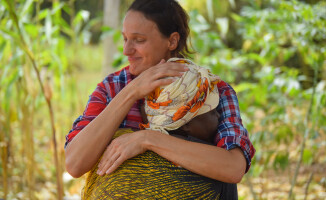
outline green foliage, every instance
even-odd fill
[[[250,133],[250,137],[257,151],[249,175],[256,177],[260,176],[265,170],[273,169],[282,171],[288,168],[299,159],[301,143],[306,140],[306,145],[304,149],[302,162],[306,165],[326,161],[318,158],[321,149],[325,148],[325,144],[314,147],[325,135],[326,108],[325,104],[326,92],[326,62],[326,19],[325,14],[326,4],[322,1],[313,5],[309,5],[299,1],[265,1],[263,5],[251,0],[250,6],[243,7],[240,12],[231,14],[229,20],[235,20],[237,34],[241,39],[240,49],[235,49],[227,43],[223,36],[226,29],[230,35],[230,29],[225,28],[218,28],[219,32],[213,31],[212,24],[203,16],[196,11],[191,12],[192,42],[193,46],[198,53],[195,58],[197,62],[209,67],[224,80],[232,84],[237,91],[244,124]],[[216,21],[218,27],[222,27],[222,23],[219,17]],[[312,110],[309,110],[310,101],[312,105]],[[316,92],[312,93],[315,86]],[[304,132],[308,133],[307,139]]]
[[[326,37],[326,33],[324,28],[326,24],[325,16],[321,14],[325,7],[325,3],[322,2],[313,6],[308,5],[294,1],[277,1],[268,8],[261,10],[256,10],[252,8],[244,8],[241,17],[237,16],[237,20],[241,25],[240,32],[242,33],[244,40],[242,55],[248,58],[255,58],[252,60],[248,59],[246,63],[252,62],[257,64],[256,70],[259,71],[252,75],[258,82],[254,83],[244,96],[248,99],[248,93],[254,96],[252,105],[247,107],[253,106],[258,108],[251,108],[252,111],[263,108],[265,115],[261,121],[264,128],[271,130],[266,130],[266,134],[274,134],[272,142],[270,143],[263,140],[253,141],[265,144],[263,148],[272,148],[275,141],[279,144],[290,145],[296,134],[302,138],[304,130],[310,128],[312,124],[304,124],[305,120],[307,115],[315,115],[314,113],[319,112],[318,118],[319,117],[325,119],[325,114],[320,113],[319,110],[326,108],[320,105],[315,107],[312,113],[307,113],[309,100],[311,98],[315,101],[318,95],[325,96],[324,80],[319,82],[319,86],[324,88],[314,96],[311,96],[311,90],[302,90],[308,86],[299,82],[303,80],[308,80],[312,86],[314,76],[305,72],[305,67],[309,67],[320,72],[324,71],[323,67],[326,56],[325,51]],[[275,161],[283,163],[275,165],[284,168],[289,162],[283,157],[287,154],[277,154]],[[248,117],[253,120],[256,118],[254,111]],[[297,65],[297,59],[302,62],[303,66]],[[304,157],[305,159],[309,154],[305,150]],[[250,57],[253,55],[257,55],[257,57]],[[309,127],[302,126],[303,124]],[[259,148],[256,150],[263,150]]]
[[[65,49],[68,44],[66,34],[73,40],[72,46],[79,45],[86,41],[88,16],[87,11],[80,11],[73,17],[71,26],[60,16],[63,10],[69,10],[66,3],[54,2],[51,8],[40,9],[41,1],[14,1],[8,0],[0,2],[0,108],[0,143],[1,157],[0,168],[2,173],[1,177],[0,196],[9,199],[17,198],[18,193],[22,199],[36,199],[43,191],[35,189],[36,185],[43,184],[42,189],[47,187],[55,189],[56,171],[62,174],[63,162],[52,166],[53,150],[48,148],[53,144],[51,138],[51,126],[49,112],[46,104],[52,100],[55,111],[62,111],[62,114],[67,115],[72,112],[69,108],[76,95],[74,79],[65,79],[73,71],[65,54]],[[60,150],[63,145],[64,134],[71,125],[71,119],[64,121],[59,116],[55,119],[55,123],[62,125],[56,129],[60,134]],[[52,192],[49,196],[60,198],[58,192]],[[63,155],[61,150],[59,157],[62,161]],[[67,89],[65,85],[71,86]],[[37,82],[39,77],[41,82]],[[14,177],[23,177],[18,179]]]

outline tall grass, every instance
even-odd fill
[[[67,62],[67,58],[64,53],[68,40],[62,35],[61,30],[73,38],[73,46],[77,46],[83,31],[81,24],[87,23],[87,16],[78,12],[75,16],[70,16],[73,20],[72,25],[68,25],[61,16],[62,10],[73,13],[66,3],[53,2],[53,7],[40,10],[40,1],[16,1],[6,0],[0,2],[0,25],[0,56],[1,60],[0,69],[0,93],[1,99],[0,114],[1,132],[0,136],[1,160],[0,168],[2,174],[1,178],[0,197],[7,199],[19,198],[24,199],[43,199],[42,194],[48,194],[48,198],[63,199],[64,191],[62,176],[64,169],[64,154],[63,150],[64,136],[68,131],[71,125],[71,117],[65,116],[70,125],[66,122],[59,124],[61,116],[56,116],[58,109],[62,110],[70,106],[67,91],[73,96],[77,96],[76,85],[71,81],[76,81],[70,73],[75,69]],[[56,137],[59,130],[59,141]]]

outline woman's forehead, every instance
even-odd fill
[[[132,34],[147,35],[153,32],[154,31],[158,31],[157,25],[153,21],[149,20],[145,17],[143,13],[136,11],[128,11],[124,19],[123,24],[122,33],[128,34]]]

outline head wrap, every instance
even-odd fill
[[[164,133],[168,134],[167,130],[175,130],[182,126],[198,115],[200,115],[210,111],[216,108],[219,102],[219,95],[217,87],[217,83],[221,80],[219,77],[211,73],[208,69],[198,66],[191,61],[186,59],[176,58],[171,58],[166,62],[172,62],[183,63],[190,69],[184,73],[182,77],[178,77],[174,82],[166,86],[158,87],[145,98],[145,111],[147,116],[148,122],[146,125],[142,124],[140,128],[143,128],[160,131]]]

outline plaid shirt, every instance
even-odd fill
[[[220,99],[217,109],[221,116],[219,120],[219,125],[215,140],[215,145],[228,150],[239,147],[243,150],[247,163],[247,172],[251,164],[251,160],[254,156],[255,150],[249,139],[247,130],[243,127],[237,97],[235,92],[232,87],[223,81],[220,81],[217,86],[219,91]],[[71,130],[66,137],[66,141],[65,146],[87,125],[97,116],[101,113],[114,97],[120,91],[133,80],[134,76],[129,73],[129,66],[119,71],[109,75],[104,80],[104,81],[98,84],[94,92],[90,96],[84,113],[76,119]],[[119,126],[119,128],[126,128],[139,129],[139,125],[142,121],[140,110],[143,100],[138,100],[132,107],[126,117]]]

